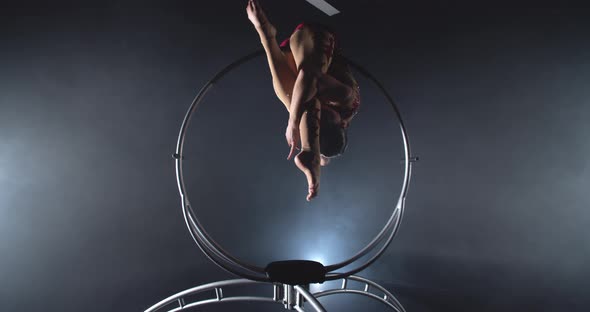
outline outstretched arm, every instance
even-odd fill
[[[251,21],[259,35],[262,44],[266,53],[267,58],[273,81],[273,85],[275,92],[278,97],[285,105],[289,109],[291,96],[296,77],[295,73],[290,67],[287,58],[278,45],[276,38],[276,29],[268,20],[264,12],[256,0],[248,0],[247,11],[249,20]]]

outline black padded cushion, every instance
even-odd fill
[[[325,267],[319,262],[304,260],[288,260],[286,261],[279,261],[270,263],[266,266],[265,271],[271,282],[277,282],[290,285],[305,285],[313,283],[323,283],[327,272]]]

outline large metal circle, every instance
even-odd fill
[[[216,74],[209,82],[204,85],[190,106],[183,120],[178,137],[175,157],[177,182],[181,198],[185,222],[193,238],[199,247],[210,260],[220,267],[233,274],[256,281],[269,281],[264,268],[244,262],[232,256],[217,243],[212,238],[203,227],[196,216],[187,194],[183,174],[183,149],[187,130],[192,116],[208,91],[227,74],[241,65],[259,56],[264,55],[264,50],[260,50],[243,57],[231,63]],[[380,232],[363,248],[356,254],[347,260],[331,265],[325,265],[327,271],[326,280],[341,279],[364,270],[381,256],[397,232],[403,215],[411,173],[412,162],[416,160],[410,156],[410,146],[407,133],[398,108],[393,100],[382,85],[367,71],[352,61],[347,60],[349,65],[374,83],[383,94],[391,105],[397,117],[403,141],[405,161],[404,166],[404,179],[398,200],[394,206],[390,217]],[[365,262],[345,272],[333,272],[339,269],[353,264],[363,257],[368,255],[375,250],[381,242],[381,247]]]

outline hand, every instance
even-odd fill
[[[288,156],[287,159],[291,159],[295,152],[295,150],[298,146],[300,141],[300,135],[298,126],[295,125],[295,123],[289,122],[285,134],[287,142],[290,147],[290,151]]]
[[[257,0],[248,0],[247,10],[247,14],[249,19],[258,31],[262,31],[266,36],[270,36],[272,37],[276,36],[276,29],[268,20],[264,12],[260,6]]]

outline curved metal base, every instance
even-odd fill
[[[281,304],[288,310],[304,311],[304,304],[306,301],[313,310],[308,311],[326,312],[326,310],[317,299],[321,297],[337,294],[356,294],[365,296],[377,300],[397,312],[406,312],[401,304],[391,293],[381,286],[376,283],[364,278],[356,276],[350,276],[341,280],[340,287],[318,291],[313,293],[309,291],[309,286],[294,286],[276,283],[259,282],[246,279],[234,279],[210,283],[185,290],[169,297],[159,302],[145,311],[146,312],[164,311],[173,312],[181,311],[199,306],[216,303],[243,301],[277,303]],[[260,286],[265,288],[272,287],[272,292],[267,296],[224,296],[223,289],[228,287],[241,285]],[[359,282],[363,285],[363,289],[353,289],[349,288],[349,281]],[[209,292],[211,296],[205,299],[197,299],[188,297]]]

